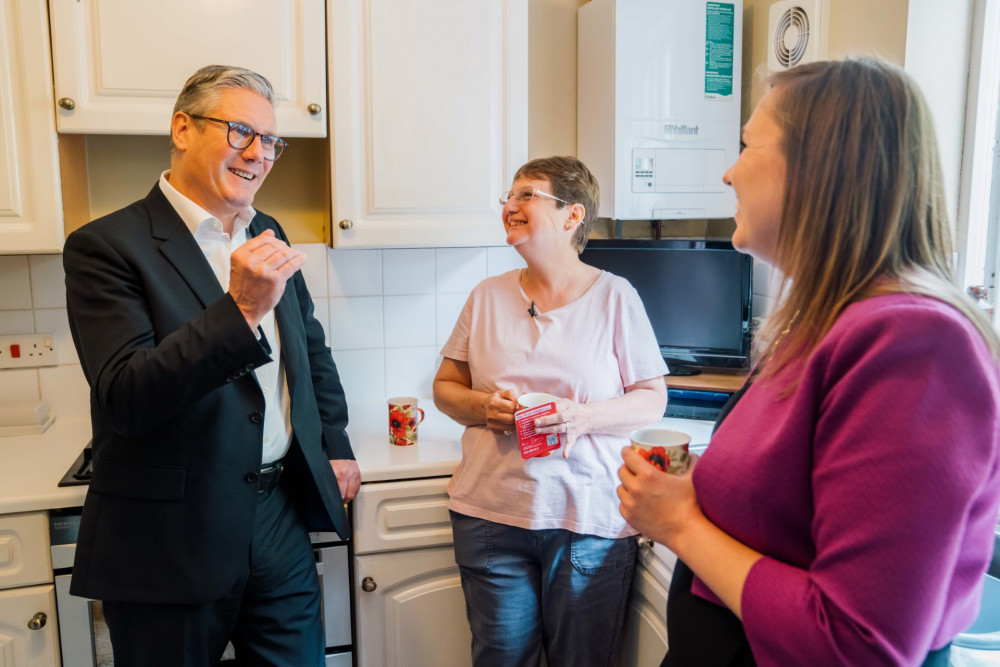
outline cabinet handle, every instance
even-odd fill
[[[640,534],[637,539],[637,545],[640,549],[647,547],[652,548],[655,542],[651,539]]]
[[[363,591],[368,592],[372,592],[376,590],[377,584],[372,577],[365,577],[362,581],[362,587]]]
[[[47,615],[43,612],[38,612],[27,622],[27,627],[31,630],[39,630],[45,626],[47,622]]]
[[[319,115],[322,111],[322,106],[318,104],[312,103],[307,106],[307,110],[309,114],[314,116]]]
[[[348,230],[352,228],[354,223],[348,219],[344,219],[339,222],[339,227],[343,230]]]
[[[72,111],[75,107],[75,102],[73,99],[64,97],[58,100],[58,106],[67,111]]]

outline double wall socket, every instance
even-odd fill
[[[50,333],[0,335],[0,369],[41,367],[58,365],[57,347],[55,334]]]

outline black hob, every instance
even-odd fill
[[[92,473],[92,468],[93,464],[91,443],[88,443],[58,484],[59,487],[89,484]]]

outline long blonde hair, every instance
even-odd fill
[[[785,276],[778,307],[765,324],[760,339],[777,345],[761,368],[763,375],[773,375],[793,360],[811,352],[850,303],[879,294],[902,292],[929,296],[954,306],[974,324],[996,358],[1000,358],[1000,341],[990,322],[958,286],[951,268],[952,244],[935,133],[927,103],[914,81],[899,67],[877,59],[863,58],[806,64],[772,76],[769,81],[776,93],[775,119],[783,130],[783,146],[787,164],[786,189],[775,260]]]

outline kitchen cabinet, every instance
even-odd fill
[[[393,667],[433,665],[471,666],[471,634],[468,624],[458,568],[455,562],[445,489],[448,477],[407,481],[363,484],[353,504],[355,532],[354,546],[355,645],[357,653],[357,667]]]
[[[168,135],[173,106],[184,81],[197,69],[208,64],[234,64],[264,74],[276,89],[278,130],[285,137],[326,137],[326,76],[324,0],[289,0],[285,2],[247,3],[141,0],[51,0],[49,4],[57,119],[59,132],[84,133]]]
[[[618,663],[623,667],[659,667],[667,649],[666,608],[668,592],[676,556],[666,549],[640,537],[641,547],[623,632],[622,645]]]
[[[5,667],[54,667],[58,665],[56,608],[48,541],[48,522],[44,511],[0,516],[0,663]]]
[[[53,97],[48,25],[45,4],[29,0],[12,0],[0,3],[0,134],[0,254],[55,253],[61,250],[64,238],[63,215]]]
[[[505,238],[497,199],[509,186],[513,172],[527,160],[528,0],[467,1],[463,0],[340,0],[328,4],[331,169],[333,198],[332,241],[333,247],[430,247],[503,245]]]

